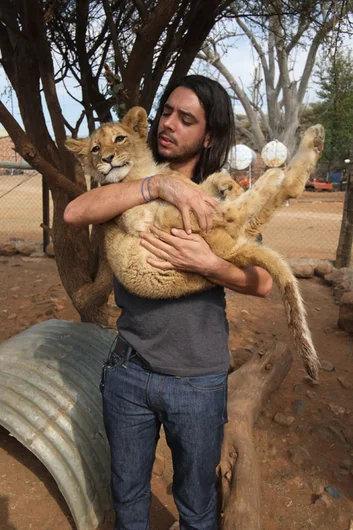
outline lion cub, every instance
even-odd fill
[[[218,200],[223,214],[223,219],[215,214],[212,233],[202,235],[215,254],[239,267],[258,265],[268,270],[281,292],[289,326],[295,345],[302,357],[305,368],[312,378],[317,379],[319,362],[306,321],[304,307],[297,283],[288,265],[279,254],[257,243],[253,237],[281,204],[290,197],[298,197],[304,189],[307,180],[323,150],[324,130],[320,124],[307,129],[296,154],[286,170],[270,169],[263,174],[251,189],[244,193],[228,174],[218,173],[209,176],[200,186]],[[114,274],[127,289],[142,297],[153,298],[174,298],[210,288],[214,285],[204,277],[194,273],[156,269],[147,263],[148,251],[139,244],[139,232],[148,231],[151,224],[169,233],[173,227],[183,228],[179,209],[161,200],[156,200],[133,208],[109,222],[105,223],[105,242],[107,257]],[[108,123],[103,125],[87,139],[69,139],[66,143],[67,147],[76,154],[88,174],[101,184],[140,179],[160,173],[172,172],[167,165],[156,164],[146,143],[147,129],[147,115],[143,108],[134,107],[127,114],[121,123]],[[199,233],[199,228],[194,218],[193,230]]]

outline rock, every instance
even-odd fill
[[[353,290],[342,295],[339,305],[339,313],[338,326],[345,331],[353,334]]]
[[[50,257],[55,257],[55,251],[54,246],[52,242],[51,242],[46,246],[45,253],[46,255]]]
[[[330,507],[333,503],[333,501],[329,494],[325,491],[321,493],[317,499],[316,498],[315,504],[320,503],[320,504],[323,503],[326,507]]]
[[[342,495],[340,491],[334,486],[328,486],[324,488],[324,489],[331,497],[337,500],[337,499],[341,498]]]
[[[294,414],[298,415],[302,415],[304,412],[306,405],[306,404],[304,401],[300,400],[296,400],[292,402],[291,406],[294,413]]]
[[[325,371],[333,371],[335,370],[334,365],[330,362],[326,360],[320,360],[320,368]]]
[[[305,449],[302,447],[296,445],[292,445],[288,450],[290,456],[293,463],[297,465],[298,466],[302,466],[307,463],[311,461],[311,456],[309,452]]]
[[[35,258],[42,258],[46,256],[46,254],[41,250],[36,250],[35,252],[31,253],[30,257]]]
[[[315,273],[315,275],[320,277],[323,278],[327,275],[332,273],[333,271],[333,267],[330,263],[326,262],[327,263],[320,263],[316,265],[314,273]]]
[[[330,273],[324,276],[325,281],[330,285],[331,285],[335,282],[342,279],[347,268],[343,268],[339,269],[335,269]]]
[[[17,314],[15,313],[13,313],[8,316],[8,320],[13,320],[17,318]]]
[[[313,492],[314,493],[318,495],[322,493],[324,490],[325,484],[321,478],[313,476],[308,482],[309,486]]]
[[[343,295],[345,293],[353,290],[353,268],[343,268],[339,270],[341,274],[339,277],[335,278],[332,284],[333,288],[333,292],[335,301],[339,301]]]
[[[344,408],[334,404],[335,403],[329,403],[329,409],[337,415],[343,415],[345,413],[345,409]]]
[[[280,425],[288,427],[295,421],[295,418],[292,416],[287,416],[281,413],[278,413],[274,416],[273,421]]]
[[[304,392],[303,387],[304,386],[300,384],[296,384],[294,387],[294,392],[299,394],[303,394]]]
[[[353,389],[353,381],[352,381],[346,376],[339,376],[341,377],[337,377],[337,379],[341,386],[346,389]]]
[[[312,278],[314,274],[314,266],[312,265],[307,264],[301,265],[296,265],[294,264],[290,266],[295,277],[300,278]]]
[[[38,263],[42,262],[42,259],[38,257],[35,257],[34,254],[32,254],[28,257],[21,257],[21,261],[26,262]]]
[[[4,243],[1,243],[0,246],[0,255],[7,256],[15,255],[17,252],[16,246],[16,242],[14,241],[8,241]]]
[[[32,253],[37,251],[37,248],[35,244],[30,242],[22,241],[17,241],[16,244],[16,248],[17,252],[26,256],[28,256]]]
[[[329,429],[335,436],[338,440],[344,444],[350,443],[347,439],[347,438],[344,432],[340,427],[336,427],[335,425],[331,425],[330,424]]]
[[[20,287],[18,286],[14,286],[10,288],[10,292],[11,290],[12,292],[20,290]]]

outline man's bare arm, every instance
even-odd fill
[[[77,227],[103,223],[123,213],[131,208],[146,203],[141,191],[143,180],[111,184],[88,191],[69,203],[64,212],[64,221]],[[176,176],[156,175],[150,178],[150,191],[153,199],[162,199],[177,207],[181,213],[185,230],[191,234],[190,215],[191,211],[195,214],[202,232],[207,232],[211,230],[214,211],[221,213],[217,202],[200,188],[186,182]]]
[[[93,189],[83,194],[72,201],[67,205],[64,214],[64,219],[67,223],[77,227],[86,226],[90,224],[101,224],[121,214],[130,208],[146,203],[141,193],[141,187],[142,181],[135,181],[133,182],[111,184]]]
[[[241,269],[214,254],[205,240],[198,234],[187,235],[183,230],[172,229],[172,235],[164,232],[155,227],[151,227],[150,233],[140,233],[141,245],[152,253],[156,258],[150,257],[146,260],[153,266],[162,270],[175,270],[195,272],[204,276],[213,283],[243,294],[265,297],[270,294],[272,287],[272,277],[265,269],[255,266],[251,266]]]

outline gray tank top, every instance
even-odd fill
[[[177,299],[159,300],[141,298],[128,291],[114,278],[114,290],[116,303],[122,311],[117,321],[117,326],[120,334],[138,353],[151,368],[151,370],[169,375],[182,376],[193,376],[206,375],[224,372],[228,370],[229,362],[228,339],[229,328],[225,310],[226,306],[224,288],[216,286],[206,291]]]

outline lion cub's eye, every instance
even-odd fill
[[[97,145],[93,147],[91,151],[93,153],[95,153],[99,151],[100,150],[100,146]]]
[[[120,135],[115,138],[115,143],[119,143],[123,142],[123,141],[126,137],[127,136]]]

